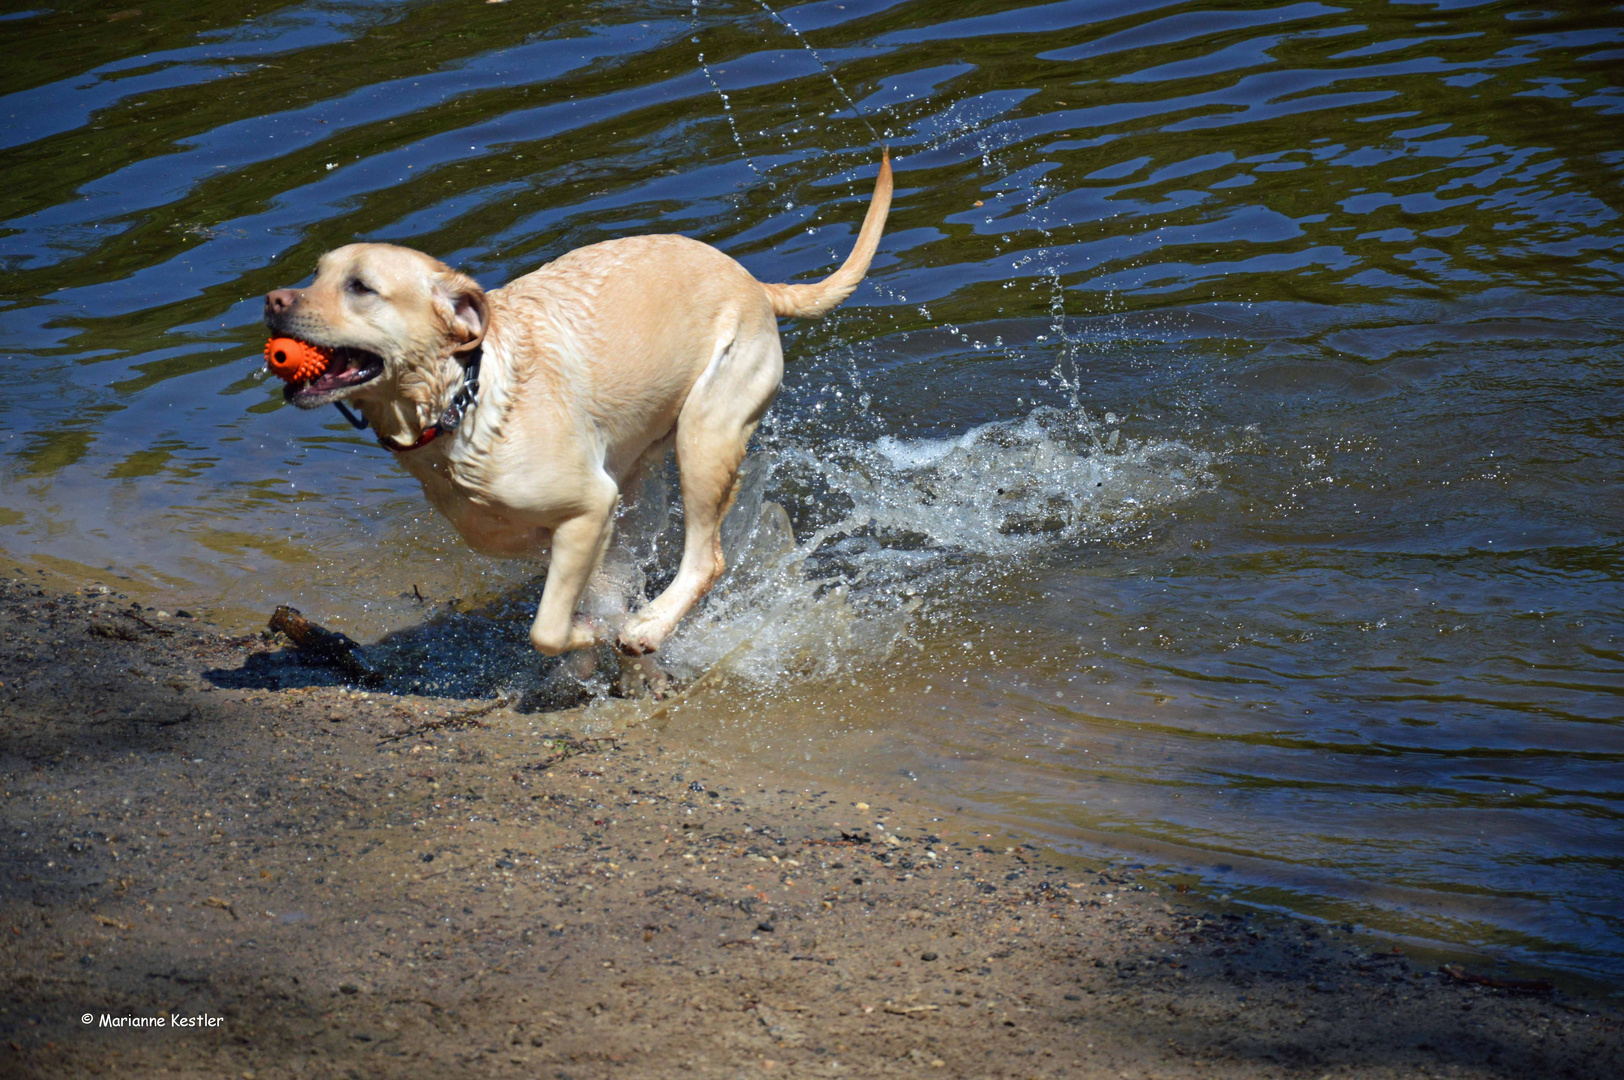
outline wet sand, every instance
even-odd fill
[[[1590,987],[1485,985],[1369,938],[1318,925],[1211,908],[1155,880],[993,839],[937,808],[705,761],[671,728],[582,739],[577,712],[519,713],[485,703],[359,691],[264,636],[228,638],[192,620],[92,589],[73,596],[12,579],[0,583],[0,784],[6,837],[0,907],[0,1075],[24,1077],[741,1077],[1613,1077],[1624,1060],[1624,1016]]]

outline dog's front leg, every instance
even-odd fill
[[[541,654],[556,655],[597,645],[598,632],[588,620],[576,617],[575,613],[587,585],[603,556],[612,532],[613,511],[619,494],[608,480],[607,498],[599,498],[599,505],[560,524],[553,531],[550,561],[542,597],[530,634],[531,643]]]

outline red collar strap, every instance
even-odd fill
[[[433,441],[441,433],[444,417],[441,423],[431,425],[422,431],[416,441],[406,446],[397,445],[381,435],[375,437],[379,445],[395,453],[405,453],[419,448]],[[367,421],[351,412],[341,400],[334,403],[350,424],[358,430],[365,430],[368,425]]]
[[[397,445],[381,435],[377,437],[378,443],[385,448],[396,453],[405,453],[419,448],[433,441],[440,433],[440,426],[436,423],[424,429],[416,441],[406,446]]]

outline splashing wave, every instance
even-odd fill
[[[1083,412],[1044,407],[1016,420],[990,422],[950,438],[841,440],[823,451],[783,448],[754,457],[722,539],[731,571],[702,608],[681,625],[664,650],[665,663],[684,676],[722,663],[733,673],[760,680],[830,674],[886,656],[906,634],[910,615],[996,574],[1071,545],[1115,537],[1147,516],[1212,484],[1213,454],[1170,439],[1123,440],[1118,430],[1106,433]],[[798,543],[784,507],[767,497],[776,490],[791,492],[811,526]]]

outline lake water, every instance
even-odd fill
[[[17,383],[0,400],[0,545],[15,564],[248,626],[284,601],[410,665],[423,688],[479,694],[557,684],[523,640],[537,572],[469,555],[386,453],[331,414],[293,411],[259,366],[261,294],[307,278],[321,250],[359,239],[410,243],[495,286],[573,247],[629,232],[676,231],[719,245],[765,281],[821,277],[849,250],[883,142],[897,163],[897,202],[868,283],[831,319],[786,324],[787,382],[762,434],[729,539],[736,571],[671,642],[666,663],[700,684],[653,720],[719,754],[915,794],[1058,847],[1168,868],[1202,893],[1484,950],[1488,957],[1624,981],[1624,46],[1624,8],[1603,3],[889,2],[308,3],[213,2],[30,10],[1,17],[0,347]],[[610,569],[624,592],[670,572],[675,525],[656,484]],[[588,715],[606,726],[650,713],[650,703],[604,700]]]

